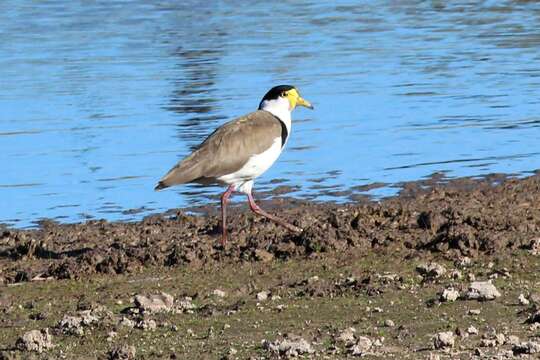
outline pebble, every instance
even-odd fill
[[[386,319],[388,320],[385,320],[384,325],[387,327],[394,327],[395,325],[394,321],[390,319]]]
[[[530,304],[530,301],[522,294],[520,294],[518,298],[519,303],[522,305],[526,306]]]
[[[481,310],[479,309],[469,309],[468,312],[469,315],[479,315],[481,314]]]
[[[363,356],[367,354],[373,345],[373,343],[371,339],[367,337],[363,336],[360,336],[355,344],[351,347],[350,346],[349,352],[354,356]]]
[[[36,352],[41,353],[45,350],[53,348],[52,338],[49,333],[49,329],[47,328],[40,330],[32,330],[27,332],[16,341],[16,348],[22,351],[32,351]]]
[[[418,266],[417,266],[416,270],[425,278],[435,279],[440,277],[446,273],[446,269],[441,265],[437,263],[433,262],[426,264],[422,264]]]
[[[446,302],[452,302],[456,301],[459,297],[460,295],[458,291],[453,288],[446,288],[448,289],[444,289],[440,297],[441,301]]]
[[[262,291],[256,294],[256,299],[259,301],[263,301],[267,300],[269,296],[269,292],[267,291]]]
[[[303,338],[291,335],[286,338],[282,340],[277,340],[273,342],[266,340],[262,340],[262,346],[264,350],[270,351],[277,354],[286,356],[291,357],[295,357],[304,354],[311,354],[315,352],[310,343],[309,343]]]
[[[147,296],[139,294],[134,297],[135,306],[143,313],[155,313],[159,312],[172,311],[174,308],[174,298],[169,294],[162,292],[160,294],[156,294]]]
[[[226,297],[226,295],[225,291],[218,289],[216,289],[213,291],[213,295],[217,297],[222,298]]]
[[[110,351],[109,351],[107,359],[110,360],[134,360],[136,355],[136,350],[134,346],[126,345],[122,345],[114,348]]]
[[[435,349],[439,349],[450,348],[454,346],[455,342],[455,336],[453,332],[447,331],[449,332],[441,332],[435,335],[433,339],[433,342]]]
[[[471,335],[475,335],[478,334],[478,330],[472,325],[467,328],[467,333]]]
[[[342,342],[347,345],[354,344],[355,340],[355,335],[356,329],[352,327],[349,327],[341,332],[337,337],[336,340]]]
[[[501,296],[500,292],[496,288],[493,284],[487,281],[475,281],[470,284],[469,289],[465,296],[468,300],[475,300],[484,301],[493,300]]]
[[[526,341],[528,342],[523,342],[512,347],[512,351],[514,355],[523,354],[535,354],[540,353],[540,344],[539,342],[531,341]]]
[[[151,331],[156,329],[157,328],[157,324],[155,320],[151,319],[143,319],[137,323],[136,327],[143,330],[149,330]]]

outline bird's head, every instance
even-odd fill
[[[270,108],[281,107],[291,112],[298,106],[303,106],[313,110],[313,107],[310,102],[306,100],[301,97],[298,91],[294,86],[286,85],[280,85],[274,87],[267,92],[261,101],[259,106],[259,110],[264,110]]]

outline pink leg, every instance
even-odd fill
[[[234,190],[234,188],[232,185],[227,188],[227,190],[222,194],[221,198],[221,202],[222,232],[222,238],[221,242],[224,247],[227,241],[227,234],[226,213],[226,208],[228,200],[230,196]]]
[[[298,232],[299,233],[303,231],[302,229],[291,224],[286,222],[283,220],[266,212],[259,207],[255,202],[251,193],[247,194],[248,197],[249,205],[252,211],[257,214],[267,218],[276,223],[283,226],[289,230],[294,232]]]

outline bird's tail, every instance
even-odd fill
[[[154,190],[157,191],[164,189],[170,186],[168,185],[166,185],[163,181],[159,181],[157,185],[155,186]]]

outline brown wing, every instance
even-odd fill
[[[259,110],[231,121],[218,128],[191,154],[181,161],[162,178],[156,187],[157,190],[178,184],[192,182],[198,179],[205,178],[213,179],[239,170],[249,159],[253,155],[262,153],[271,146],[276,137],[282,137],[282,122],[268,111]]]

